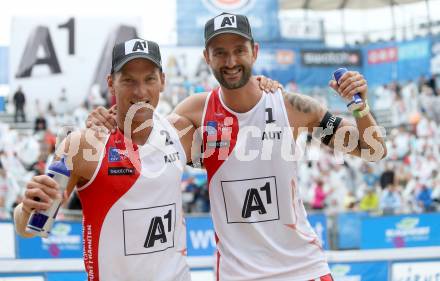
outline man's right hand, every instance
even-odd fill
[[[49,209],[53,201],[53,200],[63,198],[60,192],[59,185],[52,178],[46,175],[41,175],[35,176],[27,183],[23,201],[22,209],[29,214],[33,210],[39,210],[37,211],[45,210]]]
[[[117,109],[116,105],[113,105],[108,111],[105,107],[100,106],[93,110],[89,115],[86,122],[86,127],[88,128],[95,129],[100,129],[104,127],[110,131],[115,132],[117,127],[116,116]]]

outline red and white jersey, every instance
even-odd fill
[[[298,191],[296,175],[297,166],[294,160],[294,142],[281,91],[274,94],[263,94],[259,102],[247,113],[236,113],[226,107],[221,97],[221,89],[209,93],[205,106],[203,119],[204,131],[203,137],[204,149],[204,165],[207,169],[211,210],[217,241],[217,280],[245,280],[298,281],[311,280],[330,273],[321,242],[308,222],[306,213]]]
[[[185,153],[174,128],[162,117],[154,115],[154,123],[152,131],[146,143],[141,146],[133,145],[131,151],[121,130],[109,136],[93,178],[78,190],[83,209],[84,262],[89,281],[94,280],[109,281],[149,280],[160,281],[190,280],[189,268],[186,262],[186,230],[182,210],[181,179],[186,160]]]

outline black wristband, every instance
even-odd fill
[[[326,145],[328,145],[329,144],[338,127],[342,120],[342,118],[338,117],[335,116],[328,112],[327,111],[325,115],[323,118],[320,123],[319,127],[323,129],[319,137],[322,140],[320,141]]]

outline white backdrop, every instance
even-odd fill
[[[75,50],[74,54],[69,54],[69,31],[65,28],[60,28],[59,25],[65,24],[71,17],[28,17],[14,18],[12,24],[10,48],[10,71],[9,75],[11,89],[13,93],[20,84],[27,98],[27,111],[33,112],[35,108],[34,104],[37,98],[44,105],[51,100],[55,105],[63,88],[65,88],[69,104],[73,107],[78,105],[84,101],[89,92],[103,53],[107,49],[106,44],[113,44],[116,36],[115,32],[121,25],[130,26],[139,30],[141,19],[137,17],[116,18],[118,17],[106,18],[78,17],[74,18],[75,22],[74,42]],[[26,46],[35,36],[34,32],[37,26],[47,27],[51,38],[56,56],[62,73],[52,73],[47,65],[37,65],[33,67],[30,77],[16,78],[22,60],[30,59],[24,55]],[[36,52],[38,58],[43,58],[47,53],[41,44]],[[110,63],[112,58],[108,56],[104,58]]]

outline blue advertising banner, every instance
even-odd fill
[[[429,74],[430,70],[431,57],[431,53],[430,49],[431,43],[428,38],[424,38],[403,42],[388,42],[368,45],[363,48],[363,57],[364,65],[363,74],[369,82],[370,86],[376,86],[397,80],[401,81],[416,80],[421,76],[425,76]]]
[[[30,238],[23,238],[17,235],[16,237],[18,250],[17,257],[22,259],[43,258],[83,258],[82,227],[81,222],[55,222],[51,235],[47,238],[43,238],[37,237],[29,239]]]
[[[235,14],[243,14],[248,17],[252,28],[253,35],[256,41],[273,41],[279,39],[278,8],[278,1],[268,0],[237,0],[233,1],[215,0],[194,0],[190,1],[177,1],[177,23],[178,45],[204,45],[204,25],[209,19],[223,12],[227,12]]]
[[[383,281],[388,280],[388,262],[358,262],[356,263],[333,263],[329,264],[332,275],[335,281]]]
[[[188,256],[213,256],[216,248],[215,233],[211,217],[207,216],[201,217],[186,217],[187,235],[187,252]],[[329,249],[327,224],[327,217],[323,214],[313,214],[308,216],[308,220],[322,242],[324,249]]]
[[[187,256],[213,256],[215,251],[216,244],[215,239],[215,234],[212,222],[211,217],[208,216],[204,217],[186,217],[187,235]]]
[[[388,42],[371,44],[357,48],[330,49],[317,43],[301,44],[301,45],[290,42],[280,42],[274,43],[264,42],[260,44],[259,56],[254,66],[255,74],[262,74],[279,81],[285,85],[293,80],[300,88],[300,92],[305,92],[315,87],[328,88],[328,83],[334,70],[340,67],[346,67],[350,70],[361,72],[368,81],[370,87],[380,86],[397,80],[403,82],[410,80],[417,80],[421,75],[426,77],[431,73],[440,73],[440,38],[424,38],[403,42]],[[346,110],[341,106],[340,98],[332,99],[331,91],[322,94],[328,95],[330,105],[339,104],[332,110]],[[370,99],[375,98],[371,94]]]
[[[310,214],[309,216],[308,214],[308,219],[315,232],[318,236],[322,242],[324,250],[328,250],[329,248],[328,237],[327,220],[326,216],[323,214]]]
[[[51,273],[47,273],[47,281],[86,281],[87,279],[87,274],[84,272],[49,272]]]
[[[394,216],[376,217],[370,217],[362,219],[361,249],[395,248],[406,247],[440,246],[440,213],[432,213],[430,214],[421,214]]]
[[[338,236],[337,243],[337,247],[339,250],[346,249],[359,249],[361,242],[361,228],[362,218],[369,215],[367,213],[357,212],[348,212],[346,213],[341,213],[337,215]]]
[[[46,280],[43,273],[25,274],[20,274],[12,273],[10,274],[0,274],[0,280],[3,281],[46,281]]]
[[[51,272],[47,273],[39,272],[41,273],[27,274],[18,274],[14,273],[8,274],[0,274],[0,280],[3,281],[60,281],[87,281],[87,274],[84,272]]]
[[[328,86],[328,82],[332,79],[332,74],[338,67],[347,67],[351,70],[363,72],[361,66],[350,64],[331,65],[325,62],[325,56],[317,56],[324,61],[318,67],[316,59],[314,66],[302,66],[302,53],[300,48],[295,47],[295,44],[289,43],[279,43],[275,44],[269,43],[261,43],[258,57],[254,65],[254,73],[264,75],[278,81],[283,85],[287,85],[292,82],[298,85],[297,92],[310,92],[327,99],[330,110],[335,111],[346,111],[346,106],[343,100]],[[322,49],[322,46],[315,45],[306,46],[308,50],[317,50]],[[347,49],[339,51],[342,53],[359,52],[354,50]],[[375,97],[369,97],[374,100]]]
[[[254,65],[253,69],[256,74],[261,74],[271,78],[275,79],[283,84],[286,84],[291,81],[296,81],[296,74],[298,66],[298,59],[299,49],[293,48],[292,44],[284,44],[278,45],[262,43],[260,47],[257,59]]]
[[[303,46],[300,49],[295,43],[261,43],[257,60],[254,65],[254,71],[258,74],[262,74],[277,80],[284,85],[291,81],[295,81],[299,85],[303,87],[328,87],[328,82],[332,78],[332,74],[338,67],[346,67],[350,70],[358,71],[362,72],[362,54],[359,49],[336,49],[327,51],[323,50],[324,46],[317,44],[311,44]]]
[[[8,83],[9,63],[9,48],[0,46],[0,84],[6,84]]]

